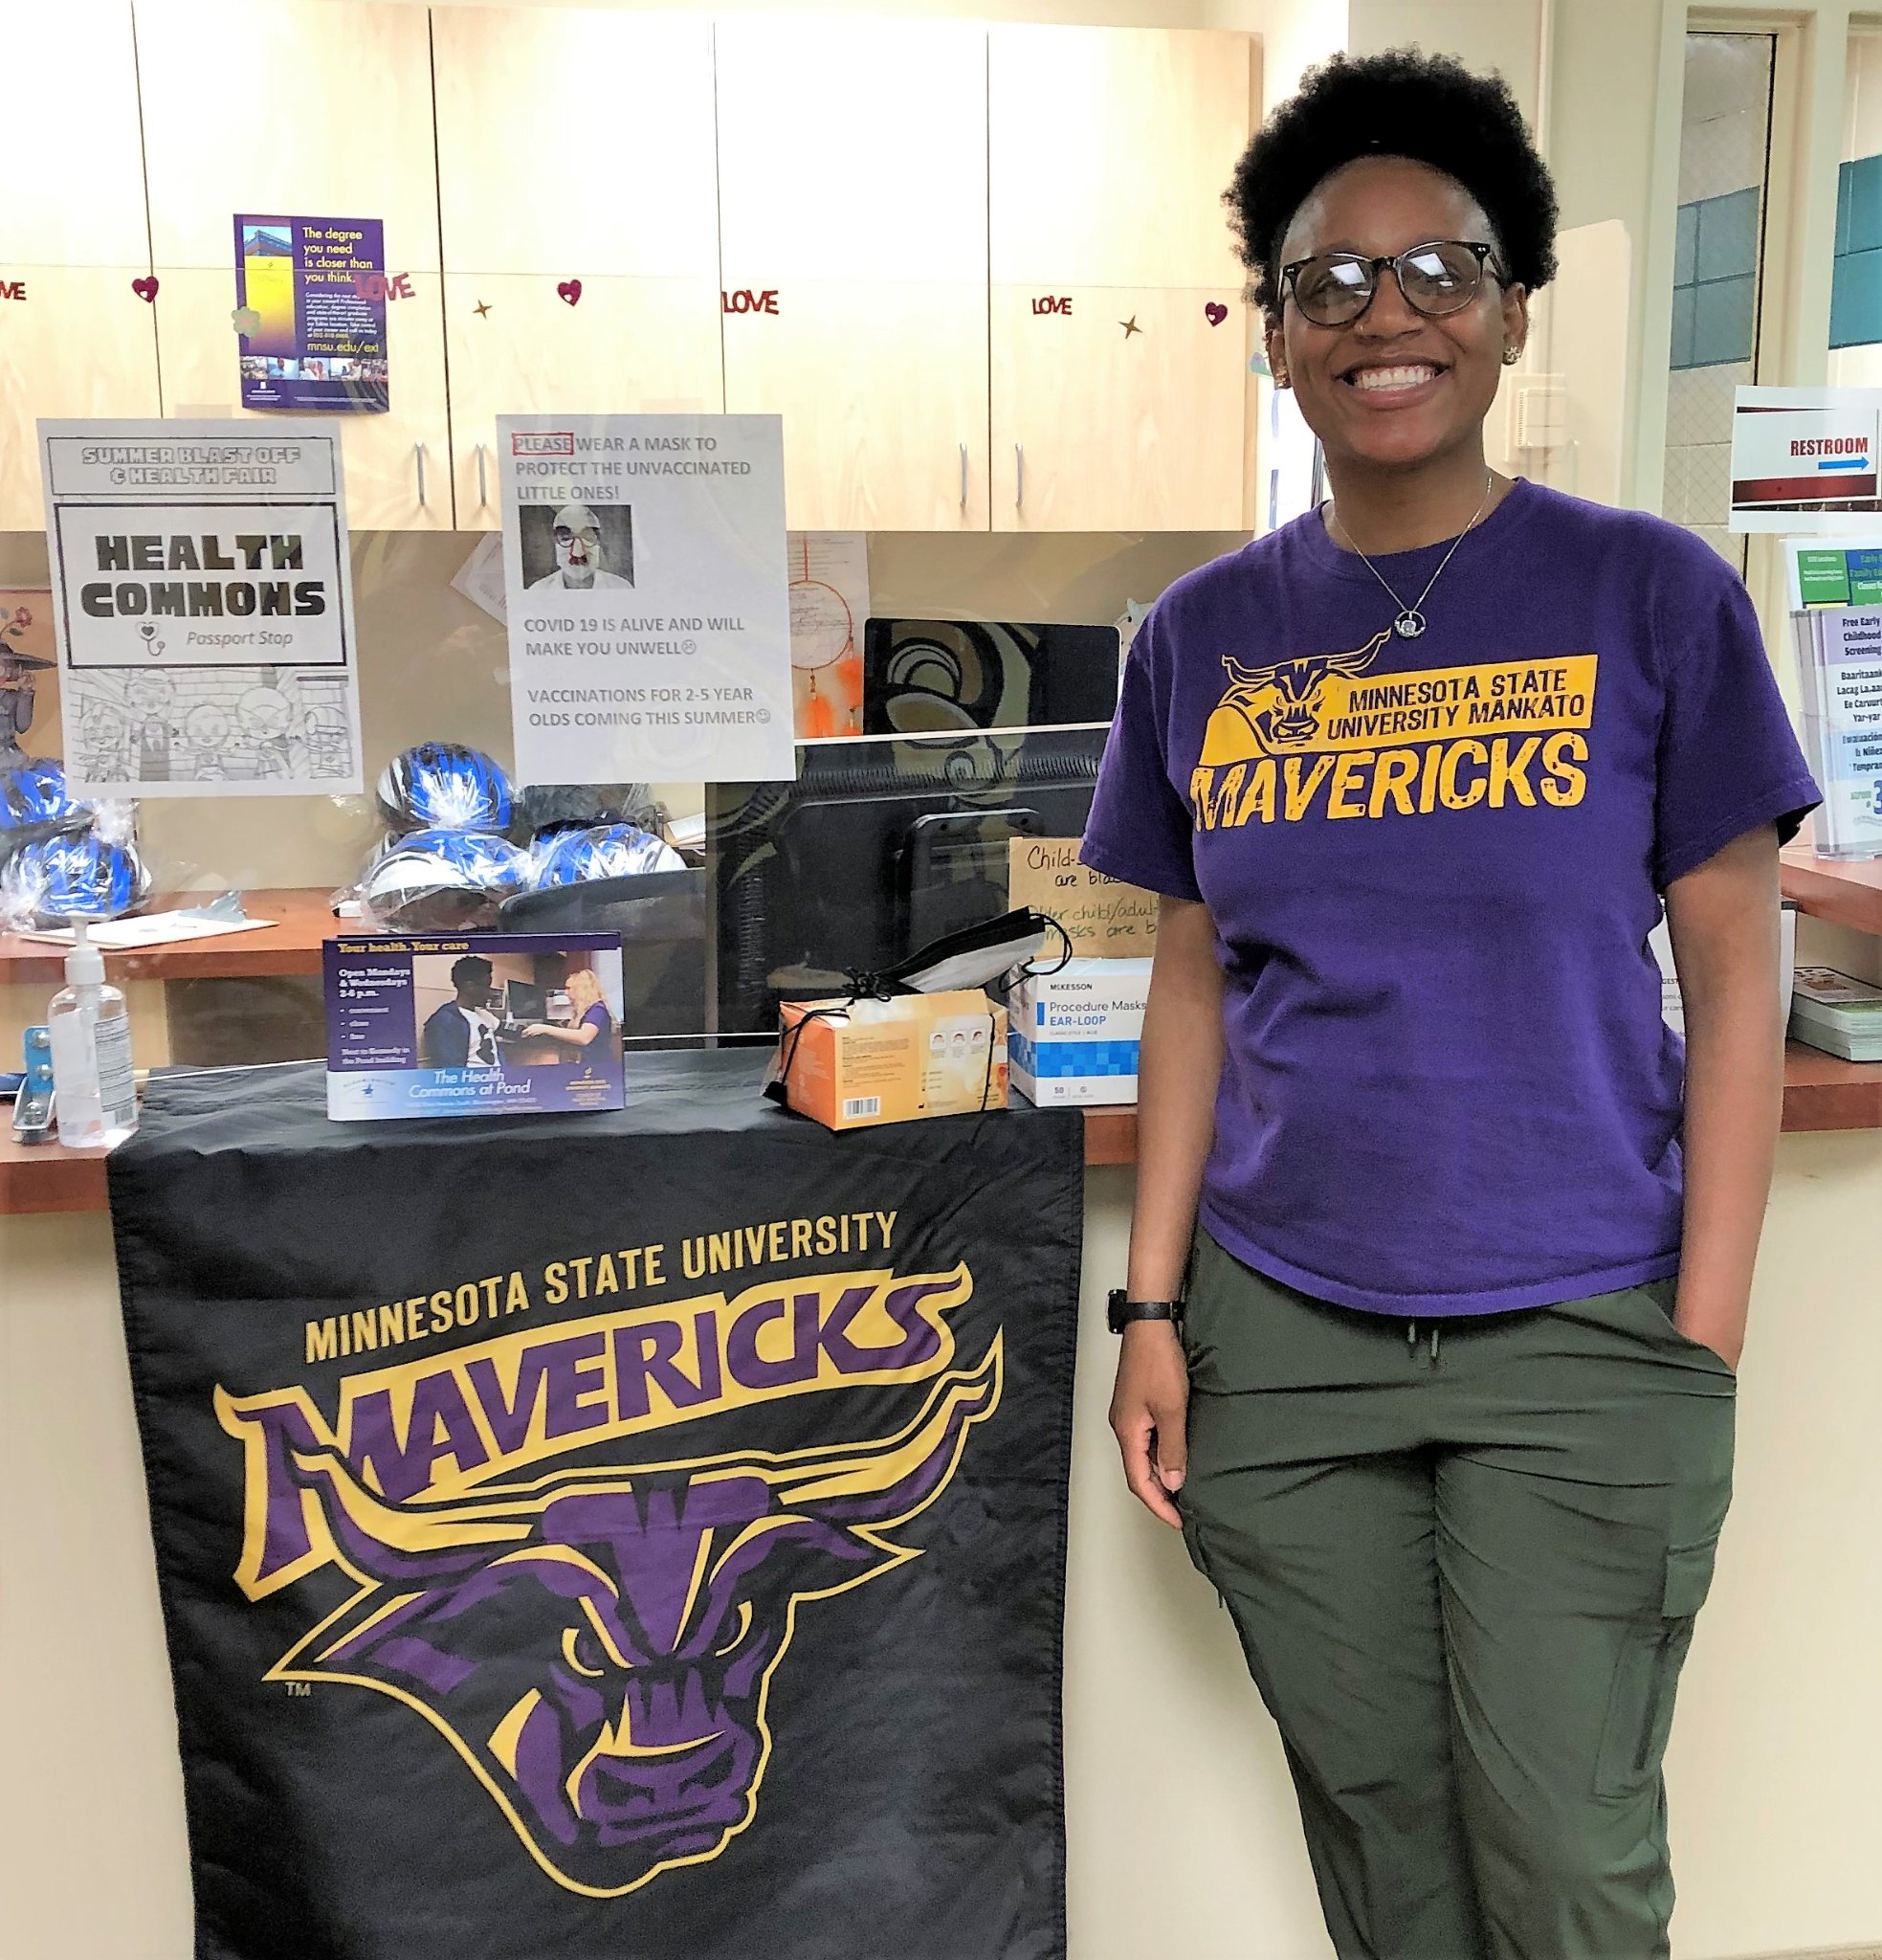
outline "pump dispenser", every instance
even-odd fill
[[[57,1125],[60,1143],[71,1147],[109,1148],[129,1136],[137,1126],[138,1114],[127,1007],[122,992],[105,981],[102,955],[89,941],[87,923],[74,920],[75,944],[63,966],[68,985],[52,1000],[48,1016]]]

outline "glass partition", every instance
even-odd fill
[[[852,628],[854,673],[842,734],[800,744],[797,780],[758,786],[669,782],[517,797],[507,835],[520,848],[582,815],[627,816],[660,833],[688,877],[639,902],[596,911],[575,896],[514,908],[501,922],[518,929],[601,925],[625,937],[623,1029],[630,1042],[769,1037],[780,994],[842,987],[849,971],[884,968],[941,933],[1003,911],[1009,838],[1075,835],[1083,825],[1132,615],[1185,571],[1242,541],[1223,533],[1070,534],[1014,537],[877,533],[856,540],[866,565],[867,609]],[[370,790],[396,756],[425,743],[463,745],[507,771],[512,762],[505,626],[464,589],[476,533],[355,532],[351,551],[367,795],[147,797],[135,809],[136,843],[157,910],[238,893],[249,916],[281,927],[144,955],[131,990],[139,1064],[215,1066],[318,1057],[326,1050],[318,944],[357,922],[336,915],[388,843],[387,812]],[[0,533],[0,590],[8,616],[4,734],[22,759],[58,758],[61,749],[58,672],[51,657],[48,545],[41,534]],[[0,1056],[14,1052],[23,1027],[43,1019],[62,948],[0,934]],[[142,741],[193,741],[186,704],[153,688]],[[816,727],[814,689],[799,687],[799,731]],[[828,690],[840,666],[803,661]]]
[[[1687,34],[1663,501],[1664,515],[1700,535],[1743,573],[1746,540],[1728,531],[1731,426],[1735,390],[1758,379],[1758,337],[1776,42],[1774,35],[1695,33]]]

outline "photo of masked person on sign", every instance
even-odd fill
[[[526,580],[530,591],[608,588],[628,589],[633,586],[631,513],[626,506],[596,507],[582,503],[566,503],[556,506],[521,506],[522,545],[526,572],[553,554],[553,568]]]

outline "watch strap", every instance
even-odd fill
[[[1179,1300],[1142,1301],[1131,1299],[1126,1289],[1113,1289],[1108,1297],[1107,1321],[1111,1332],[1120,1334],[1126,1325],[1138,1321],[1162,1321],[1180,1326],[1185,1315],[1185,1303]]]

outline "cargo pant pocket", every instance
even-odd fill
[[[1634,1619],[1626,1629],[1610,1687],[1596,1768],[1595,1793],[1602,1798],[1632,1798],[1657,1780],[1671,1729],[1678,1677],[1691,1643],[1696,1615],[1709,1591],[1715,1557],[1714,1543],[1672,1548],[1667,1553],[1660,1612]]]

